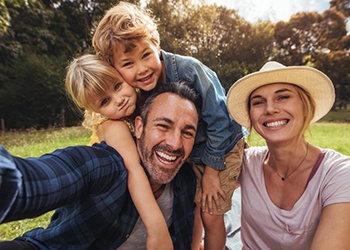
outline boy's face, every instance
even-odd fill
[[[141,89],[145,91],[149,91],[156,87],[158,81],[162,75],[163,69],[162,64],[160,60],[160,48],[147,39],[141,39],[135,43],[136,47],[132,51],[125,53],[125,49],[123,45],[118,45],[113,55],[113,65],[119,72],[127,83],[133,87]]]

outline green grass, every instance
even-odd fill
[[[40,130],[34,130],[23,132],[10,132],[0,134],[0,143],[11,153],[22,157],[39,156],[45,153],[51,152],[56,149],[74,145],[85,145],[89,142],[90,131],[80,127],[74,127],[72,128]],[[350,155],[350,127],[350,123],[338,123],[320,122],[311,126],[310,130],[310,134],[307,135],[307,139],[313,144],[317,145],[323,148],[332,148],[346,155]],[[52,211],[35,219],[28,219],[4,224],[0,225],[0,240],[7,240],[12,239],[35,227],[47,227]],[[256,145],[264,145],[263,139],[253,132],[249,139],[249,144],[253,146]]]
[[[335,150],[345,155],[350,156],[350,123],[335,123],[323,122],[319,122],[312,125],[305,135],[307,140],[314,145],[316,145],[322,148],[330,148]],[[259,136],[256,132],[253,131],[247,140],[249,145],[253,146],[258,145],[265,145],[263,138]]]

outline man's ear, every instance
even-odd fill
[[[138,115],[135,119],[135,136],[138,140],[140,138],[143,131],[143,121],[141,117],[139,116]]]

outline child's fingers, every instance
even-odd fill
[[[214,200],[217,210],[220,211],[221,209],[221,204],[218,196],[214,196],[214,198],[213,196]]]

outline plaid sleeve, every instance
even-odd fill
[[[0,195],[1,199],[0,208],[0,223],[2,222],[9,211],[9,207],[10,208],[14,202],[17,195],[22,182],[21,181],[21,176],[20,172],[16,168],[15,164],[12,159],[11,155],[0,145]]]
[[[57,150],[52,153],[44,155],[38,158],[27,158],[25,159],[8,155],[9,159],[16,167],[14,173],[18,173],[22,174],[21,180],[16,180],[17,188],[17,193],[12,192],[9,196],[13,199],[13,204],[7,203],[7,215],[3,222],[38,216],[46,212],[92,195],[105,192],[117,177],[122,166],[123,166],[121,158],[115,150],[105,144],[96,144],[94,147],[82,146],[69,147],[64,149]],[[6,183],[3,178],[9,179],[8,175],[2,177],[2,183]],[[1,206],[4,206],[2,202]]]

